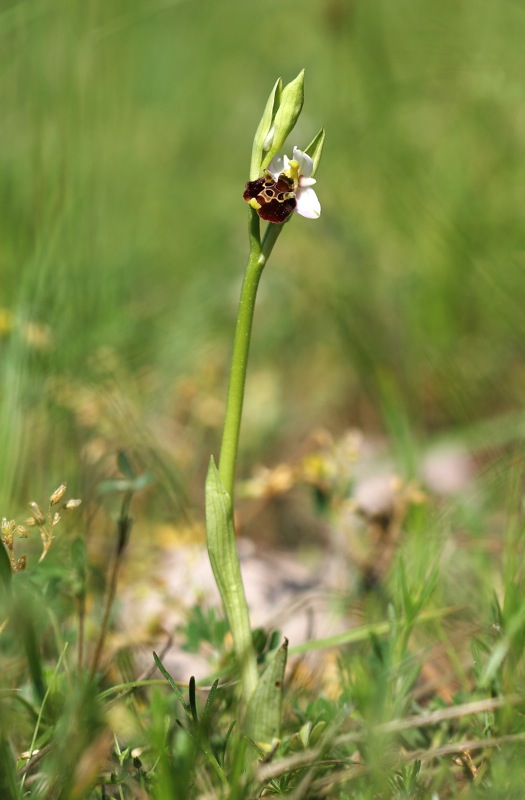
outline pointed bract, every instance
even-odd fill
[[[324,146],[325,136],[325,131],[323,127],[305,149],[305,153],[309,155],[313,162],[312,177],[317,171]]]

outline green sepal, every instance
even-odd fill
[[[265,151],[264,145],[271,130],[274,118],[281,102],[282,86],[282,80],[280,77],[276,82],[270,95],[255,135],[253,144],[250,171],[250,181],[256,180],[261,174],[261,165]]]
[[[304,152],[312,158],[313,162],[312,176],[314,176],[317,171],[322,154],[325,140],[325,129],[321,128],[319,132],[305,149]]]
[[[282,645],[277,651],[263,673],[249,703],[246,715],[245,726],[247,734],[260,749],[267,750],[280,736],[284,674],[287,660],[288,641],[285,637]]]
[[[287,138],[293,129],[298,119],[302,109],[304,98],[304,68],[295,79],[289,83],[283,88],[280,103],[274,118],[274,135],[270,148],[262,160],[261,169],[264,170],[283,146]]]
[[[225,489],[212,456],[207,474],[205,491],[207,548],[212,569],[223,603],[224,608],[231,630],[236,658],[240,668],[245,697],[251,697],[257,683],[257,669],[248,610],[237,550],[231,497]]]

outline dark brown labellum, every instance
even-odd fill
[[[286,221],[295,210],[297,203],[294,190],[294,181],[282,172],[276,181],[270,172],[265,172],[264,176],[256,180],[247,182],[243,197],[257,212],[262,219],[271,223],[280,224]]]

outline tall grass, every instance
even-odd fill
[[[331,133],[319,186],[325,212],[315,230],[303,226],[268,275],[259,316],[253,374],[272,373],[274,404],[260,422],[271,446],[285,419],[292,438],[335,413],[343,423],[381,425],[385,379],[392,382],[415,427],[423,433],[520,407],[522,379],[521,253],[523,246],[520,206],[523,91],[520,54],[523,14],[515,3],[485,4],[481,10],[453,3],[428,2],[423,10],[410,3],[291,3],[258,8],[227,2],[129,2],[74,4],[52,1],[11,3],[0,15],[3,149],[1,153],[2,305],[11,314],[12,335],[2,335],[2,366],[9,392],[3,392],[3,487],[34,458],[35,446],[60,422],[52,376],[98,385],[109,348],[118,356],[124,393],[133,393],[139,417],[173,412],[177,380],[207,361],[217,372],[210,390],[221,399],[243,242],[241,192],[249,156],[249,139],[270,74],[296,74],[298,61],[306,64],[310,103]],[[35,354],[23,330],[30,323],[44,326],[51,344]],[[313,134],[316,121],[305,118],[296,135],[302,140]],[[304,388],[312,379],[320,388],[306,403]],[[287,409],[296,406],[303,399],[293,426]]]

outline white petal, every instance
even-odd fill
[[[313,168],[313,160],[307,154],[300,150],[296,146],[293,149],[293,155],[294,159],[298,161],[299,165],[299,174],[309,179],[312,174]]]
[[[296,211],[302,216],[309,219],[315,219],[319,218],[321,211],[321,207],[315,191],[311,188],[298,188],[296,195],[297,202]]]
[[[276,155],[271,161],[267,168],[274,178],[275,180],[285,168],[283,156]]]
[[[263,150],[267,152],[270,148],[273,141],[274,136],[275,132],[275,125],[272,125],[264,141],[263,146]]]
[[[301,175],[299,179],[299,186],[304,188],[312,186],[316,183],[316,179],[305,177]]]

